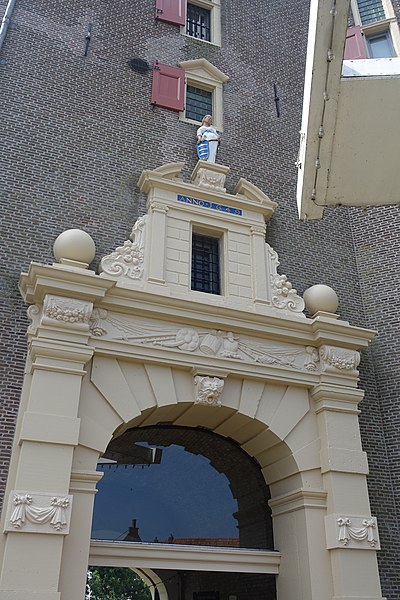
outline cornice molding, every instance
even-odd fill
[[[105,473],[97,471],[79,470],[75,470],[71,472],[70,489],[70,493],[92,494],[95,495],[98,491],[96,487],[97,483],[101,480],[104,474]]]
[[[362,390],[352,387],[346,387],[329,384],[330,383],[325,383],[320,383],[311,391],[311,398],[316,402],[317,408],[316,412],[326,409],[330,410],[330,403],[336,402],[339,403],[347,403],[357,405],[364,398],[364,393]]]
[[[347,322],[323,316],[302,319],[263,314],[242,309],[229,307],[219,304],[213,305],[208,303],[208,299],[201,300],[197,297],[192,299],[167,296],[149,291],[117,286],[115,280],[103,275],[99,276],[92,272],[62,268],[57,265],[44,265],[32,262],[28,272],[21,275],[21,291],[27,303],[40,304],[46,295],[57,292],[57,296],[94,301],[96,307],[134,316],[142,316],[158,319],[162,319],[192,326],[207,327],[212,323],[214,328],[249,335],[265,339],[318,347],[326,344],[342,349],[350,349],[358,351],[368,346],[376,333],[371,330],[352,326]],[[341,373],[341,375],[349,377],[351,373]],[[329,382],[329,372],[324,375]]]
[[[181,180],[176,177],[170,178],[160,174],[158,170],[144,170],[138,181],[138,187],[144,193],[149,194],[154,188],[161,189],[177,194],[181,194],[186,196],[191,195],[197,198],[212,201],[217,197],[220,200],[230,204],[235,208],[239,208],[243,210],[249,210],[264,215],[267,219],[271,216],[276,203],[270,202],[260,202],[260,200],[250,199],[250,196],[232,194],[211,188],[209,189]],[[183,209],[173,200],[169,200],[168,205],[174,208]],[[168,203],[163,198],[163,202]],[[192,212],[194,207],[191,207]]]
[[[272,517],[304,509],[326,509],[327,492],[323,490],[310,490],[299,489],[292,492],[286,493],[271,499],[268,503],[272,510]]]
[[[68,361],[70,367],[77,367],[79,363],[83,365],[87,363],[91,358],[93,354],[93,349],[82,344],[75,344],[71,342],[66,342],[57,340],[43,339],[32,339],[30,346],[30,355],[32,360],[45,359],[49,359],[49,367],[55,367],[58,371],[58,365],[53,361]],[[42,362],[38,367],[46,368],[47,364]]]
[[[289,341],[300,344],[319,347],[325,344],[356,350],[366,348],[375,335],[375,331],[353,326],[346,322],[306,318],[302,319],[262,314],[241,309],[208,304],[206,298],[203,303],[197,298],[190,301],[172,296],[165,296],[143,291],[116,287],[108,293],[101,306],[109,310],[134,314],[140,314],[157,318],[166,318],[189,324],[203,326],[211,322],[215,328],[233,330],[239,333],[251,333],[257,336],[273,340]]]
[[[50,294],[84,300],[93,302],[102,299],[106,294],[116,283],[114,279],[108,278],[101,278],[93,271],[84,269],[80,269],[58,264],[46,265],[35,262],[31,262],[27,273],[22,273],[20,277],[19,284],[20,293],[25,301],[30,304],[38,303],[42,303],[45,295]]]
[[[278,207],[278,204],[270,199],[263,191],[255,185],[243,178],[240,178],[233,192],[237,195],[244,196],[248,200],[254,202],[258,202],[270,208],[272,214],[274,210]]]

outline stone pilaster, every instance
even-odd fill
[[[94,496],[97,492],[96,485],[104,473],[96,471],[73,470],[71,476],[70,492],[74,497],[74,501],[70,531],[64,543],[59,588],[63,600],[75,600],[82,597],[82,591],[85,587],[87,572],[87,559],[90,548],[91,530]]]
[[[382,600],[377,563],[376,551],[379,547],[379,539],[376,519],[370,516],[370,510],[366,478],[368,467],[366,455],[362,450],[358,419],[358,405],[364,394],[355,387],[338,386],[322,382],[312,390],[311,395],[315,407],[321,444],[321,469],[324,487],[327,491],[327,515],[325,519],[326,547],[330,554],[334,594],[335,600],[366,600]],[[327,370],[331,373],[342,370],[354,372],[358,362],[358,353],[333,347],[328,350],[324,349],[320,354]],[[354,380],[358,376],[355,371]],[[335,357],[342,357],[338,361]]]
[[[6,534],[3,565],[0,581],[0,598],[24,600],[35,597],[47,600],[60,600],[58,584],[65,536],[69,533],[74,498],[70,493],[70,478],[74,449],[78,444],[80,423],[78,412],[82,379],[86,372],[86,365],[91,359],[94,350],[87,345],[90,334],[90,318],[93,307],[92,301],[43,293],[43,303],[38,303],[30,313],[34,320],[28,332],[30,339],[24,395],[17,431],[15,460],[9,480],[8,507],[4,528]]]
[[[169,208],[164,204],[156,201],[151,201],[149,207],[149,212],[151,216],[151,240],[150,242],[152,250],[149,257],[148,281],[154,283],[165,284],[165,260],[166,238],[166,216]]]

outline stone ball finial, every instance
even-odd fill
[[[95,244],[91,236],[83,230],[77,229],[68,229],[60,234],[56,239],[53,246],[53,252],[56,259],[59,263],[79,266],[85,268],[92,262],[95,256],[96,249]]]
[[[320,311],[331,313],[335,313],[338,307],[339,300],[335,291],[329,286],[322,284],[317,284],[305,290],[303,297],[308,312],[312,315]]]

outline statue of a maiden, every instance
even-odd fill
[[[218,146],[220,141],[220,137],[216,130],[212,125],[212,115],[205,115],[202,120],[202,126],[197,129],[197,150],[199,158],[211,163],[216,163],[216,155]]]

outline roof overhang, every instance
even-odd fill
[[[300,147],[298,163],[298,176],[297,199],[300,217],[304,219],[318,219],[322,217],[324,208],[344,205],[365,207],[398,204],[400,200],[400,170],[398,166],[398,140],[400,136],[399,102],[400,94],[400,58],[343,61],[343,56],[349,4],[348,0],[336,4],[331,0],[311,0],[310,18]]]

